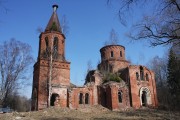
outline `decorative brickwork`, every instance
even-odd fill
[[[154,76],[154,72],[150,70],[144,66],[136,65],[132,65],[126,60],[125,53],[125,47],[120,45],[111,45],[105,46],[100,49],[101,57],[101,62],[98,66],[98,70],[92,70],[87,74],[85,83],[83,87],[78,87],[70,83],[70,63],[65,58],[65,37],[62,32],[56,11],[58,7],[57,5],[52,6],[55,7],[52,15],[44,32],[42,32],[39,38],[39,50],[37,62],[34,65],[33,87],[32,92],[32,110],[40,110],[48,107],[49,101],[51,106],[60,107],[68,107],[72,109],[76,109],[80,107],[87,107],[99,104],[111,110],[125,110],[131,107],[137,109],[143,106],[148,107],[156,107],[158,106],[156,90],[156,86]]]

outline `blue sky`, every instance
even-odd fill
[[[66,38],[66,59],[71,62],[71,82],[78,85],[83,85],[84,80],[87,68],[87,62],[90,60],[94,69],[100,59],[100,54],[99,50],[109,38],[109,34],[112,28],[117,32],[120,40],[118,43],[126,47],[126,58],[130,58],[133,64],[140,64],[144,65],[152,58],[157,55],[161,57],[164,53],[165,48],[161,47],[163,46],[153,48],[148,46],[150,45],[145,42],[130,42],[129,38],[127,38],[125,34],[129,29],[132,23],[135,22],[139,15],[133,14],[128,19],[128,26],[123,26],[119,21],[117,15],[117,5],[113,6],[106,6],[106,0],[4,0],[5,2],[1,4],[0,9],[0,42],[6,41],[12,38],[30,44],[32,47],[32,53],[35,60],[37,59],[39,39],[39,33],[37,33],[37,27],[45,28],[52,14],[52,5],[55,4],[59,5],[58,12],[59,20],[65,14],[68,22],[69,32]],[[31,95],[31,86],[25,88],[23,93],[30,97]],[[7,13],[4,9],[3,6],[8,9]],[[32,78],[29,80],[32,81]]]

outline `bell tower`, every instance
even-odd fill
[[[39,53],[38,57],[47,59],[49,56],[50,55],[52,54],[54,60],[62,61],[66,61],[65,59],[65,55],[64,51],[65,47],[65,37],[61,30],[61,28],[57,14],[57,10],[58,6],[57,5],[53,5],[53,13],[48,23],[44,32],[42,34],[41,32],[40,38],[39,49]]]
[[[51,17],[45,29],[45,31],[40,34],[39,39],[39,49],[37,62],[34,65],[33,81],[32,98],[32,110],[39,110],[45,108],[49,106],[54,105],[54,101],[52,104],[52,97],[54,94],[58,95],[60,100],[57,104],[62,107],[67,107],[67,89],[70,85],[70,62],[68,62],[65,58],[65,37],[63,33],[62,32],[60,24],[58,17],[57,12],[58,5],[53,5],[53,12]]]

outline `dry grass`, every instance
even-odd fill
[[[60,108],[53,108],[45,109],[41,111],[35,112],[23,112],[19,113],[17,112],[2,114],[0,114],[0,120],[180,120],[180,112],[162,111],[163,110],[149,109],[132,110],[126,111],[111,111],[101,106],[92,106],[94,107],[90,107],[80,108],[76,110],[72,110],[67,108],[64,109]]]

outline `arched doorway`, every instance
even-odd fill
[[[151,101],[151,95],[150,91],[147,87],[143,87],[141,88],[140,89],[140,94],[139,92],[141,106],[147,106],[152,104]]]
[[[146,91],[142,91],[141,99],[142,101],[142,106],[147,106],[147,95]]]
[[[59,95],[55,93],[54,92],[51,96],[51,103],[50,101],[51,106],[57,106],[59,103]]]

